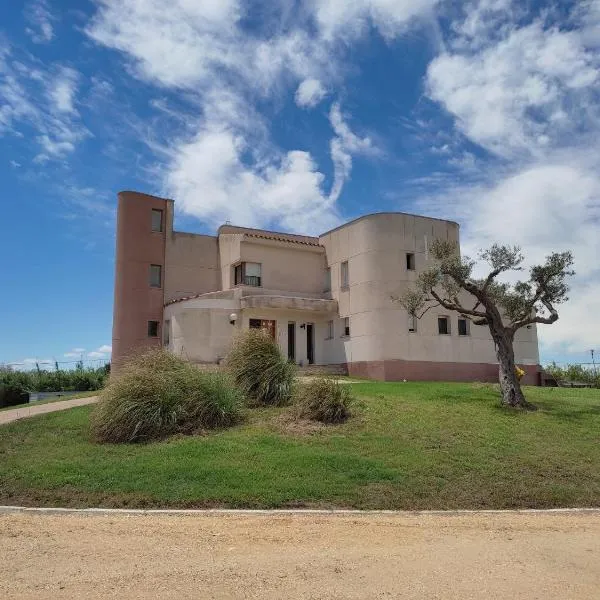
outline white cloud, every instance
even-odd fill
[[[18,162],[14,160],[10,160],[9,163],[10,164],[12,168],[18,168],[22,166],[21,163]]]
[[[302,108],[311,108],[317,105],[326,96],[327,91],[319,80],[311,78],[312,79],[306,79],[301,82],[296,92],[295,99],[297,105]]]
[[[52,23],[54,19],[48,8],[46,0],[37,0],[30,3],[25,12],[26,18],[32,27],[26,28],[26,32],[35,43],[49,43],[54,37],[54,29]]]
[[[110,345],[101,345],[97,350],[98,352],[103,353],[109,354],[112,353],[112,346]]]
[[[105,353],[96,351],[92,351],[87,354],[87,358],[92,359],[101,359],[106,357]]]
[[[57,110],[61,112],[71,113],[75,112],[74,101],[77,88],[77,84],[79,77],[79,73],[72,68],[62,67],[53,79],[49,91],[49,95]]]
[[[417,204],[419,210],[459,220],[462,226],[462,239],[465,252],[471,253],[496,241],[521,245],[530,263],[541,262],[550,252],[570,249],[574,252],[577,275],[572,281],[571,300],[559,310],[561,318],[555,325],[539,327],[542,348],[549,352],[581,352],[595,345],[600,336],[600,268],[596,259],[600,254],[600,114],[598,101],[600,90],[600,56],[592,48],[588,29],[591,19],[585,19],[579,6],[574,28],[558,28],[550,19],[529,21],[521,27],[513,13],[521,9],[517,3],[484,0],[468,13],[465,21],[455,24],[456,37],[450,40],[449,50],[430,63],[426,81],[428,93],[455,118],[456,128],[470,140],[503,159],[478,162],[478,170],[461,170],[459,181],[446,179],[436,193],[423,196]]]

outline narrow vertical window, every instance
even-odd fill
[[[406,266],[407,270],[414,271],[416,267],[415,266],[415,254],[413,253],[407,253],[406,256]]]
[[[461,336],[468,336],[469,334],[469,322],[467,319],[461,318],[458,321],[458,335]]]
[[[349,317],[345,317],[344,320],[344,336],[349,337],[350,335],[350,319]]]
[[[415,315],[409,313],[408,318],[408,331],[411,332],[416,332],[417,328],[417,319]]]
[[[331,290],[331,268],[326,268],[325,272],[324,287],[324,292],[330,292]]]
[[[332,339],[334,336],[334,321],[330,319],[327,323],[327,338],[325,339]]]
[[[160,288],[162,285],[162,269],[161,265],[150,264],[149,281],[150,287]]]
[[[152,209],[151,214],[151,228],[153,232],[163,232],[163,210],[157,209]]]
[[[450,332],[449,323],[449,319],[445,316],[441,316],[443,317],[438,317],[438,331],[440,335],[448,335]]]
[[[349,272],[348,261],[345,261],[341,263],[341,288],[344,289],[349,287]]]
[[[170,342],[170,329],[171,321],[169,320],[165,320],[163,327],[163,344],[164,346],[168,346]]]
[[[148,321],[148,337],[158,337],[159,323],[158,321]]]

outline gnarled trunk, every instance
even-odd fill
[[[516,373],[516,367],[514,358],[513,339],[514,335],[505,330],[492,332],[496,346],[496,351],[500,369],[499,376],[499,380],[502,396],[502,403],[506,406],[531,410],[535,410],[535,406],[527,402],[522,391],[520,383]]]

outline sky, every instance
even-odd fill
[[[116,193],[128,188],[176,200],[176,229],[211,234],[222,222],[315,235],[362,214],[380,211],[403,211],[459,221],[463,253],[471,255],[495,242],[521,245],[531,265],[553,251],[573,250],[576,270],[569,302],[561,307],[557,324],[540,327],[542,361],[585,362],[600,338],[600,0],[537,2],[500,0],[87,0],[5,0],[0,3],[0,166],[2,214],[0,308],[7,317],[0,336],[0,362],[99,360],[110,356],[114,267]]]

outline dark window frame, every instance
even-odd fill
[[[415,253],[406,253],[406,267],[407,271],[415,271],[416,269],[416,258]]]
[[[255,263],[250,260],[251,264],[256,264],[260,266],[261,276],[246,276],[246,266],[249,261],[243,261],[233,265],[234,273],[234,286],[243,285],[254,287],[262,287],[262,263]]]
[[[441,335],[451,335],[450,321],[449,317],[444,315],[440,315],[439,317],[438,315],[438,334]],[[445,322],[445,328],[444,326],[445,331],[442,331],[442,327],[441,326],[442,322]]]
[[[158,289],[162,288],[162,282],[163,284],[162,275],[162,265],[154,264],[150,264],[149,271],[149,286],[152,288]],[[159,281],[157,285],[153,281],[153,271],[156,267],[158,270],[158,277]]]
[[[468,337],[470,334],[469,320],[464,318],[459,318],[458,321],[458,335],[462,337]],[[465,332],[461,331],[461,324],[464,323],[464,331]]]
[[[164,210],[160,209],[156,209],[152,208],[151,211],[151,232],[162,233],[164,229]],[[159,229],[156,229],[154,223],[154,217],[155,213],[159,215]]]
[[[147,323],[147,333],[149,338],[158,338],[159,336],[159,331],[160,325],[159,321],[149,320]]]
[[[340,337],[350,337],[351,333],[350,321],[350,317],[349,316],[343,318],[344,324],[343,330],[344,332],[342,336]]]

